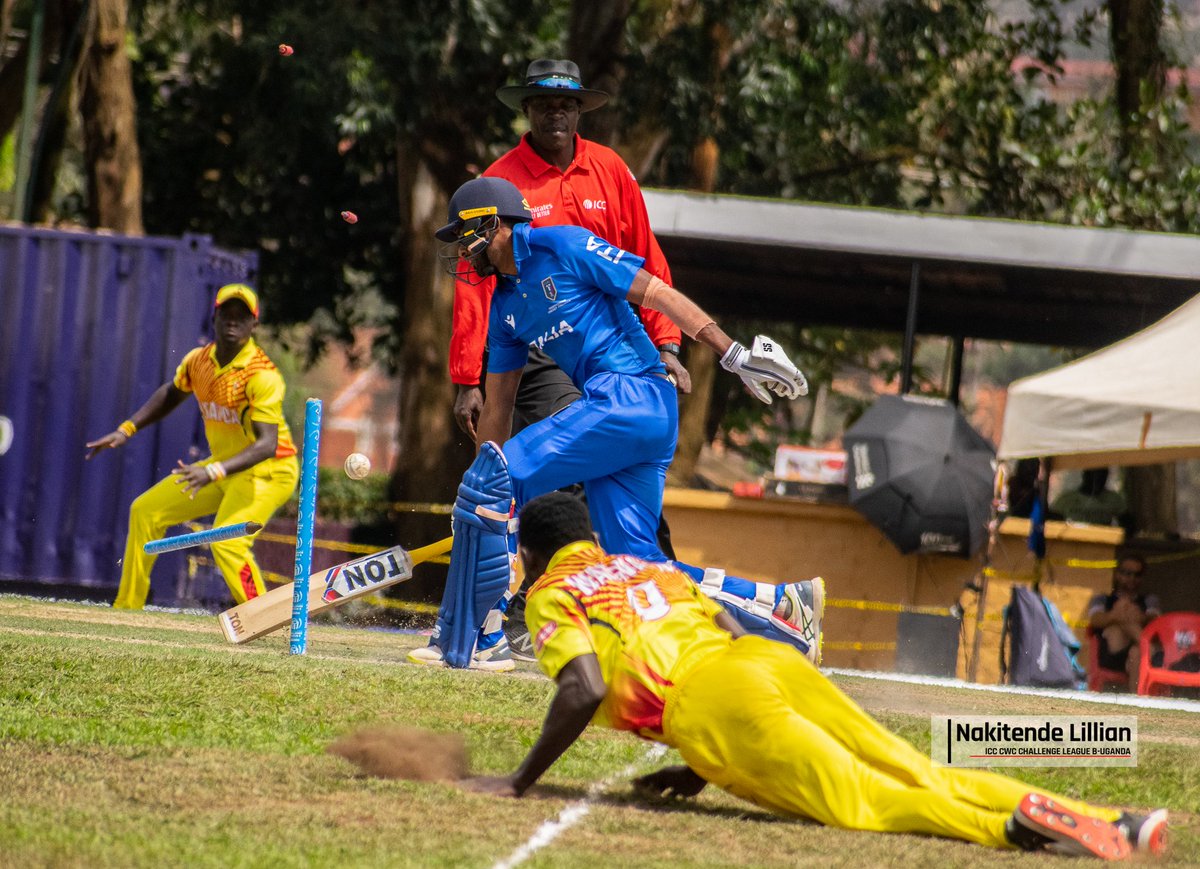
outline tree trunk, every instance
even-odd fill
[[[142,177],[136,133],[136,108],[133,95],[131,63],[125,48],[127,0],[94,0],[81,74],[80,105],[84,134],[84,156],[88,174],[90,220],[93,226],[107,228],[121,233],[138,235],[143,232],[141,205]]]
[[[715,355],[708,347],[689,341],[686,365],[692,378],[692,393],[681,397],[680,428],[676,454],[669,472],[673,484],[685,486],[692,485],[701,450],[709,440],[709,420],[717,368]],[[714,140],[706,138],[696,144],[692,157],[692,188],[711,193],[715,188],[719,158],[719,148]]]
[[[1148,85],[1151,99],[1157,99],[1165,88],[1167,60],[1161,41],[1164,10],[1163,0],[1109,0],[1110,48],[1115,69],[1115,95],[1120,121],[1123,155],[1128,153],[1128,142],[1145,121],[1141,118],[1142,92],[1143,84]]]
[[[0,66],[0,141],[17,126],[17,121],[21,113],[28,53],[28,46],[22,43],[12,59]]]
[[[708,426],[711,398],[717,373],[716,355],[707,347],[695,342],[689,342],[685,363],[692,379],[692,393],[682,398],[680,412],[679,435],[676,454],[668,473],[668,480],[673,486],[693,486],[699,456],[705,444],[709,442]]]
[[[576,0],[571,9],[567,50],[569,58],[579,65],[584,86],[604,91],[615,97],[619,94],[623,73],[620,60],[626,25],[632,6],[630,0]],[[588,138],[611,147],[616,140],[620,119],[616,110],[609,105],[586,115],[582,123]]]
[[[1178,533],[1176,470],[1174,462],[1165,464],[1128,467],[1125,471],[1124,486],[1128,512],[1132,522],[1132,534],[1158,538],[1172,537]]]
[[[1147,97],[1152,100],[1160,98],[1165,87],[1167,59],[1162,42],[1164,0],[1108,0],[1110,24],[1110,48],[1115,70],[1115,99],[1120,121],[1118,154],[1123,157],[1130,153],[1134,139],[1143,128],[1156,133],[1156,127],[1142,114],[1143,86],[1148,90]],[[1173,535],[1178,531],[1175,464],[1129,467],[1125,475],[1128,510],[1134,533],[1155,536]]]
[[[75,109],[75,84],[79,79],[83,60],[81,49],[88,12],[84,3],[73,0],[63,0],[50,8],[47,18],[47,50],[57,57],[53,77],[53,86],[46,101],[31,163],[31,197],[30,220],[35,223],[50,223],[54,217],[51,210],[53,192],[67,139],[78,119]]]
[[[392,481],[392,500],[417,504],[445,504],[453,501],[463,474],[474,457],[474,446],[453,422],[454,389],[447,370],[453,296],[453,280],[440,270],[433,231],[445,222],[447,199],[425,163],[415,156],[413,149],[400,147],[398,157],[402,214],[406,229],[407,261],[403,343],[401,348],[400,453]],[[399,511],[395,524],[398,542],[410,548],[434,542],[450,533],[449,517],[418,509],[411,512]],[[431,599],[440,595],[445,570],[432,565],[418,570],[405,595]]]

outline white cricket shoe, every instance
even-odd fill
[[[823,637],[822,624],[825,599],[825,587],[823,577],[814,577],[813,579],[787,584],[784,588],[784,593],[773,614],[799,630],[809,649],[808,656],[815,666],[820,664]]]
[[[498,672],[504,672],[516,669],[506,638],[502,638],[497,644],[485,650],[476,650],[469,668],[475,670],[482,670]],[[407,658],[410,662],[431,666],[446,666],[442,650],[437,645],[431,644],[408,652]]]

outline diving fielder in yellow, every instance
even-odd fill
[[[686,762],[637,779],[640,789],[686,797],[695,795],[709,782],[769,810],[847,829],[916,833],[960,839],[996,848],[1052,849],[1119,860],[1136,848],[1160,854],[1165,842],[1166,810],[1142,816],[1086,805],[990,772],[942,767],[876,722],[829,681],[801,652],[788,645],[748,634],[694,583],[670,564],[605,553],[595,541],[585,507],[576,499],[556,491],[529,501],[519,518],[519,554],[534,584],[528,593],[526,619],[539,665],[558,685],[539,738],[517,771],[508,776],[468,779],[468,788],[498,795],[521,796],[592,722],[635,734],[677,749]]]
[[[133,501],[119,589],[113,607],[141,610],[149,593],[151,569],[157,557],[143,553],[145,543],[160,537],[168,526],[215,513],[215,526],[251,521],[264,524],[291,497],[299,476],[295,447],[281,409],[286,387],[278,370],[252,337],[258,322],[259,305],[256,293],[245,284],[230,284],[217,291],[214,314],[215,342],[191,350],[179,365],[173,380],[163,384],[133,415],[112,432],[87,444],[90,459],[103,450],[122,446],[141,429],[164,418],[192,393],[197,397],[211,456],[190,466],[181,460],[171,473]],[[244,537],[210,544],[213,555],[236,603],[242,603],[265,592],[260,570],[252,554],[253,537]]]

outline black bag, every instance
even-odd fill
[[[1005,611],[1000,648],[1000,665],[1002,680],[1007,674],[1007,683],[1016,685],[1067,688],[1075,687],[1077,681],[1069,652],[1064,646],[1057,633],[1040,594],[1025,586],[1013,585],[1011,600]]]
[[[1196,673],[1200,673],[1200,653],[1196,652],[1191,652],[1172,663],[1167,669],[1178,672]],[[1154,666],[1161,666],[1161,659],[1159,664],[1151,664]],[[1161,651],[1158,657],[1162,657]]]

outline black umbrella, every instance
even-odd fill
[[[943,553],[971,557],[985,541],[990,514],[996,461],[994,449],[948,401],[921,397],[888,395],[880,397],[846,433],[843,441],[848,455],[847,476],[850,503],[892,540],[901,552]]]

